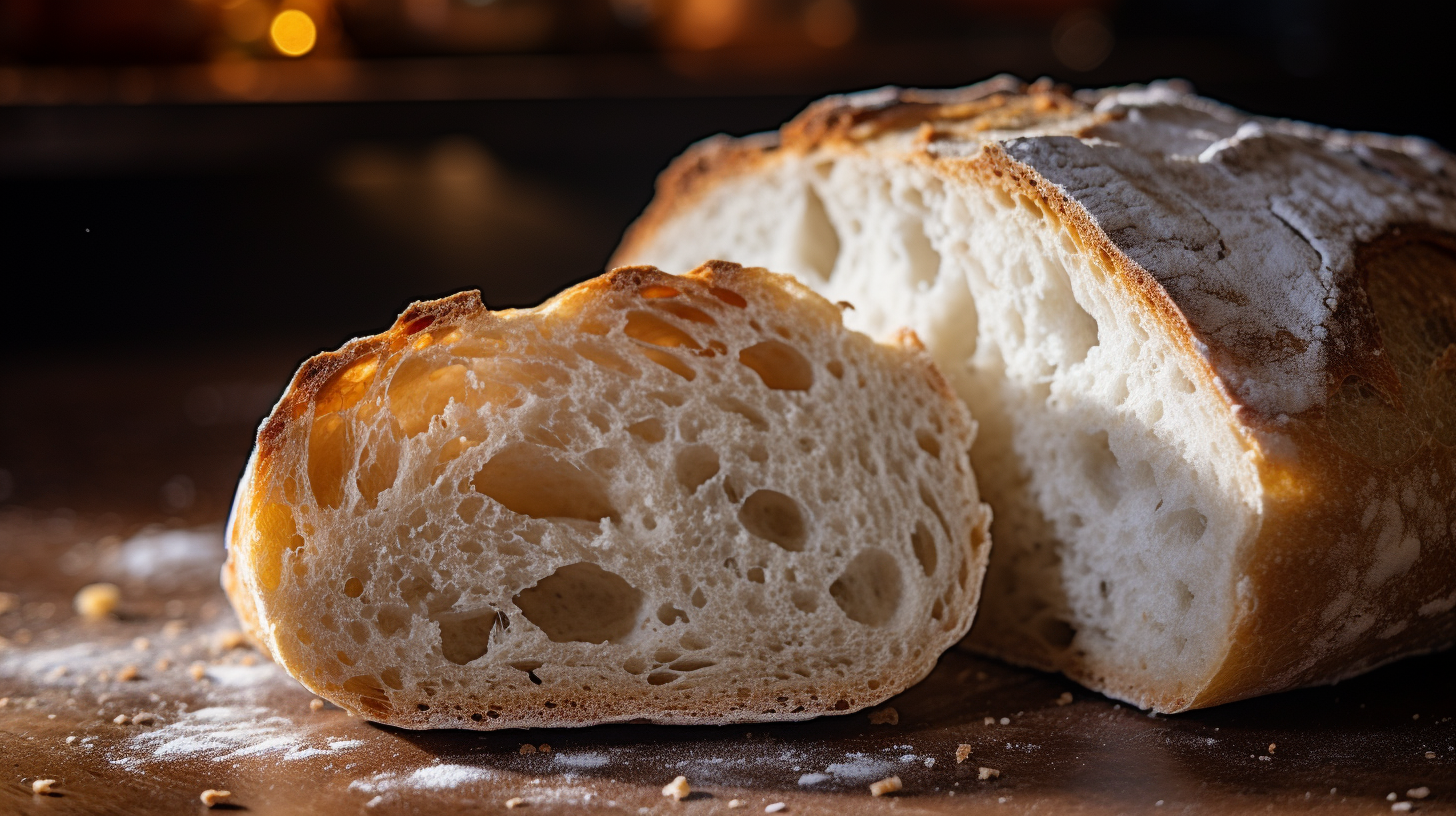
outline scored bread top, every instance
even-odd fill
[[[499,728],[635,720],[702,723],[804,718],[873,705],[918,680],[970,626],[987,558],[989,513],[979,502],[967,455],[975,425],[910,333],[884,345],[842,327],[839,309],[785,276],[715,261],[679,278],[645,267],[622,268],[577,286],[533,309],[490,312],[473,291],[410,307],[390,330],[307,360],[261,430],[230,521],[224,583],[249,632],[294,676],[316,693],[371,719],[405,727]]]

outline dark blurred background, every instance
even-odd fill
[[[493,306],[527,305],[601,270],[620,233],[649,200],[655,174],[691,142],[719,131],[740,134],[773,128],[821,94],[885,85],[955,86],[1004,72],[1094,86],[1182,76],[1206,94],[1250,110],[1349,128],[1416,134],[1454,145],[1450,4],[1321,2],[1314,0],[398,0],[0,0],[0,272],[6,309],[0,359],[0,506],[199,522],[222,517],[256,425],[303,356],[386,326],[409,300],[477,286]]]

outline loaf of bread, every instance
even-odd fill
[[[1345,132],[1242,114],[1169,83],[1071,94],[1054,86],[1001,79],[954,91],[883,90],[822,100],[775,134],[701,142],[662,174],[656,199],[627,235],[614,260],[680,270],[711,256],[772,266],[855,308],[846,323],[871,333],[902,324],[915,330],[982,425],[971,459],[994,514],[995,551],[970,647],[1026,665],[1064,672],[1096,690],[1169,713],[1347,677],[1396,658],[1447,646],[1456,630],[1456,161],[1426,141]]]
[[[842,327],[840,309],[786,276],[714,262],[679,278],[645,267],[620,269],[572,288],[534,309],[490,312],[473,291],[410,307],[388,331],[307,360],[261,430],[230,519],[224,586],[251,636],[308,689],[369,719],[407,728],[564,726],[623,721],[710,723],[801,719],[874,705],[921,679],[971,625],[988,555],[987,515],[967,459],[975,425],[911,333],[884,345]]]

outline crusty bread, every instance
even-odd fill
[[[857,307],[846,323],[870,332],[905,324],[916,330],[982,425],[971,459],[995,516],[996,549],[970,647],[1021,663],[1060,671],[1113,696],[1162,711],[1177,711],[1349,676],[1401,656],[1448,645],[1456,635],[1456,173],[1452,157],[1428,143],[1249,116],[1167,84],[1077,93],[1002,78],[956,91],[885,90],[820,101],[776,134],[704,141],[663,173],[657,198],[623,241],[615,261],[682,269],[708,256],[770,265]]]
[[[487,311],[474,291],[410,307],[389,331],[307,360],[261,430],[231,516],[224,584],[248,631],[296,678],[315,693],[373,720],[410,728],[563,726],[627,720],[700,724],[800,719],[872,706],[922,678],[971,625],[988,553],[988,511],[980,504],[968,457],[975,425],[912,334],[885,345],[843,328],[839,309],[786,276],[712,262],[679,278],[645,267],[617,269],[528,310]]]

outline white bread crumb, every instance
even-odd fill
[[[978,779],[983,781],[995,778],[999,778],[1001,772],[997,769],[986,767],[978,767]]]
[[[128,715],[120,714],[113,719],[113,723],[119,725],[124,725],[128,723],[129,719],[127,716]]]
[[[765,813],[776,813],[785,810],[787,806],[785,802],[776,802],[766,806],[764,810]]]
[[[315,712],[323,709],[325,704],[323,700],[319,698],[315,698],[309,702],[309,706],[310,710]]]
[[[139,678],[139,671],[137,665],[127,665],[117,673],[117,679],[121,681],[133,681]]]
[[[1436,755],[1434,751],[1428,751],[1423,755],[1427,759],[1435,759]]]
[[[878,797],[899,791],[903,788],[903,784],[898,776],[891,776],[873,783],[869,786],[872,795]]]
[[[995,725],[995,718],[990,717],[986,717],[984,720],[984,725],[991,726]]]
[[[1394,801],[1399,797],[1395,792],[1391,792],[1386,797],[1387,801]]]
[[[182,634],[186,627],[185,622],[180,620],[172,620],[164,624],[161,631],[164,637],[170,640],[176,638]]]
[[[56,780],[52,779],[39,779],[32,782],[32,793],[39,795],[51,795],[56,784]]]
[[[77,738],[75,735],[68,735],[65,740],[66,744],[73,744]]]
[[[972,746],[968,744],[959,744],[955,753],[955,759],[957,764],[962,764],[969,756],[972,750]]]
[[[76,613],[88,619],[97,620],[107,617],[115,611],[120,601],[120,589],[113,583],[96,583],[85,586],[77,592],[73,599],[73,606]]]
[[[208,808],[212,808],[224,802],[232,796],[231,792],[226,790],[207,789],[201,794],[200,798],[203,804]]]
[[[1072,692],[1063,692],[1055,701],[1057,706],[1065,706],[1071,704],[1074,700]]]
[[[1396,812],[1407,812],[1412,811],[1413,803],[1409,801],[1400,801],[1402,802],[1397,802],[1391,805],[1391,811]]]
[[[898,711],[892,707],[887,707],[878,711],[869,712],[869,722],[874,725],[880,725],[884,724],[897,725],[899,721]]]
[[[662,796],[670,796],[676,801],[680,801],[690,795],[691,789],[685,776],[677,776],[674,780],[662,788]]]
[[[726,806],[731,809],[736,809],[741,807],[745,804],[742,800],[734,798],[730,800]]]
[[[136,714],[132,718],[132,723],[139,725],[143,725],[154,724],[156,721],[156,715],[151,713],[144,712]]]
[[[525,804],[525,800],[521,797],[514,797],[505,801],[505,807],[508,809],[512,809]]]
[[[206,668],[204,664],[200,662],[197,662],[192,664],[189,670],[190,676],[196,681],[202,681],[206,675]]]
[[[137,637],[132,642],[132,647],[137,651],[146,651],[150,648],[151,644],[149,639],[145,637]]]
[[[1422,786],[1407,790],[1407,796],[1412,799],[1423,799],[1430,795],[1430,791],[1429,787]]]

